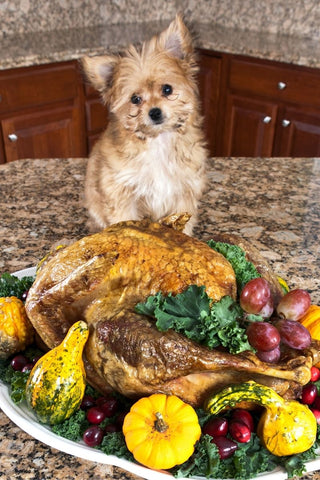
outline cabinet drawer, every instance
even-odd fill
[[[0,112],[6,112],[24,108],[48,104],[53,102],[67,100],[76,97],[78,92],[78,73],[75,63],[62,64],[58,64],[35,67],[16,69],[0,72],[0,94],[1,98],[0,107]]]
[[[316,93],[320,91],[320,71],[312,72],[306,68],[292,66],[276,65],[271,63],[232,58],[230,62],[230,67],[229,86],[231,90],[251,93],[252,95],[265,96],[281,101],[296,103],[302,103],[316,106],[320,106],[320,96]]]

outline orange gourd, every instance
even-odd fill
[[[299,319],[299,322],[307,328],[312,338],[316,340],[320,340],[320,306],[315,305],[311,305],[304,316],[303,317]]]
[[[34,330],[27,316],[23,302],[16,297],[12,296],[10,297],[0,297],[0,358],[5,359],[14,354],[23,350],[34,341]]]

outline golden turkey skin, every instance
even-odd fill
[[[158,392],[173,394],[194,405],[200,405],[210,392],[218,390],[231,383],[253,379],[273,387],[281,394],[285,394],[289,388],[306,383],[310,377],[310,368],[314,360],[312,350],[289,359],[286,363],[272,366],[261,362],[253,353],[245,352],[241,355],[234,355],[218,350],[210,350],[173,331],[159,332],[152,319],[134,312],[135,305],[160,291],[164,294],[183,292],[190,284],[205,285],[207,294],[214,302],[226,295],[236,298],[236,283],[234,271],[227,260],[204,243],[166,225],[145,220],[123,222],[110,226],[101,232],[84,238],[61,250],[41,268],[27,297],[26,309],[31,322],[46,345],[51,349],[62,341],[72,323],[83,318],[88,323],[90,334],[85,350],[85,364],[89,383],[104,392],[114,389],[129,397],[136,398]]]

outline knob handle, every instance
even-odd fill
[[[279,81],[278,84],[278,89],[280,90],[284,90],[286,87],[287,86],[285,82]]]
[[[290,124],[291,123],[290,120],[284,119],[282,121],[282,126],[284,127],[288,127]]]
[[[8,137],[11,142],[16,142],[18,140],[18,136],[16,134],[12,133],[13,134],[9,134]]]
[[[272,119],[271,117],[267,115],[267,117],[266,115],[263,119],[263,121],[265,124],[269,124],[270,123]]]

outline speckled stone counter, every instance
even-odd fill
[[[275,271],[286,279],[291,287],[301,287],[309,290],[314,303],[320,304],[320,248],[319,244],[320,218],[320,159],[232,159],[214,158],[208,172],[210,183],[201,205],[200,221],[195,231],[197,237],[207,240],[214,231],[235,232],[254,243],[271,263]],[[88,233],[86,225],[87,216],[83,206],[83,185],[86,159],[50,159],[46,160],[22,160],[0,166],[0,206],[1,212],[0,235],[0,274],[7,270],[11,272],[35,265],[53,244],[76,240]],[[1,411],[0,416],[0,436],[1,479],[71,480],[75,478],[83,480],[134,479],[139,478],[116,467],[105,466],[64,454],[39,442],[20,430]],[[319,479],[319,472],[304,477],[310,479]]]
[[[109,24],[48,31],[29,32],[22,34],[9,35],[1,39],[0,60],[0,70],[4,69],[77,59],[86,54],[95,55],[103,54],[107,51],[121,51],[131,43],[138,44],[163,30],[168,25],[169,21],[148,21],[150,22]],[[194,32],[196,46],[203,48],[227,53],[240,54],[312,67],[320,67],[320,43],[318,39],[294,35],[244,30],[213,23],[206,23],[192,22],[191,28]]]

